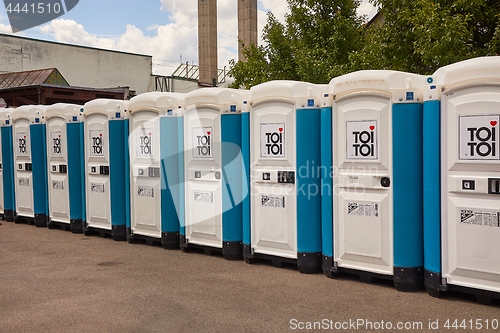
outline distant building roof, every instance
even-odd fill
[[[365,24],[365,28],[368,29],[372,27],[373,26],[383,24],[385,21],[385,17],[379,12],[377,12],[372,18],[371,20],[366,23]]]
[[[55,68],[50,68],[46,69],[34,70],[29,71],[17,72],[13,72],[2,74],[0,74],[0,89],[6,89],[20,87],[33,86],[31,85],[49,84],[61,86],[69,86],[69,84],[59,71]]]

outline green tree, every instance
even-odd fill
[[[500,5],[500,0],[372,0],[373,4],[380,8],[380,13],[384,18],[384,22],[370,27],[367,32],[368,42],[363,49],[350,53],[350,64],[351,70],[367,69],[389,69],[412,72],[423,74],[431,74],[437,69],[448,64],[475,57],[498,54],[500,43],[500,29],[499,25]]]
[[[365,33],[362,26],[363,18],[357,15],[356,11],[360,3],[360,0],[287,0],[290,13],[286,15],[284,24],[278,21],[272,13],[268,13],[268,19],[263,32],[264,45],[258,46],[250,46],[242,49],[247,61],[243,62],[230,61],[231,68],[229,73],[235,80],[232,86],[249,88],[254,85],[271,80],[281,79],[307,81],[314,83],[328,83],[331,78],[346,73],[349,69],[349,54],[361,48],[364,44]]]

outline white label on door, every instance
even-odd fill
[[[104,184],[102,183],[91,183],[91,192],[100,193],[104,193],[105,189],[104,188]]]
[[[197,202],[213,203],[214,201],[214,193],[210,192],[204,192],[194,191],[194,201]]]
[[[154,189],[153,187],[143,186],[137,186],[137,195],[140,197],[154,197]]]
[[[104,156],[103,147],[103,130],[91,130],[90,133],[90,156]]]
[[[195,127],[192,129],[193,137],[193,158],[212,158],[212,127]]]
[[[153,132],[152,128],[141,128],[136,131],[136,153],[138,157],[151,157],[153,153]]]
[[[368,202],[347,202],[347,209],[348,215],[364,216],[369,217],[378,217],[379,215],[379,205],[378,203]]]
[[[51,132],[51,150],[50,152],[51,156],[62,156],[61,141],[61,132],[59,131],[55,131],[57,132]]]
[[[261,205],[264,207],[283,208],[285,208],[285,197],[283,196],[261,195]]]
[[[353,159],[378,160],[378,146],[377,142],[378,134],[377,120],[371,121],[346,121],[346,159]]]
[[[62,190],[64,189],[64,185],[63,181],[52,181],[52,188],[56,190]]]
[[[23,133],[17,133],[16,137],[17,149],[17,156],[26,156],[28,155],[27,144],[27,137],[26,132],[21,132]]]
[[[468,224],[482,226],[500,227],[500,211],[491,210],[471,209],[460,209],[460,219],[461,219],[460,223],[464,224]]]
[[[29,178],[19,178],[18,180],[18,184],[21,186],[29,186],[30,182]]]
[[[261,126],[261,138],[260,142],[261,148],[261,157],[266,158],[285,157],[285,123],[262,123]]]
[[[481,115],[479,116],[459,116],[459,159],[466,160],[500,160],[500,131],[499,129],[500,115]]]

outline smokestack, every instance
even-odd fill
[[[238,40],[243,42],[243,46],[246,47],[252,44],[257,45],[257,0],[238,0]],[[240,43],[238,43],[238,60],[242,61],[246,61],[246,59],[242,53],[242,47]]]
[[[200,83],[212,85],[214,81],[218,82],[217,38],[217,0],[198,0],[198,31],[199,63],[199,81]]]

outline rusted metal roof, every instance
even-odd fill
[[[69,86],[69,84],[64,78],[59,71],[55,68],[48,68],[50,69],[33,70],[31,71],[15,72],[0,74],[0,89],[6,89],[10,88],[21,87],[44,84],[53,84],[63,86]]]

